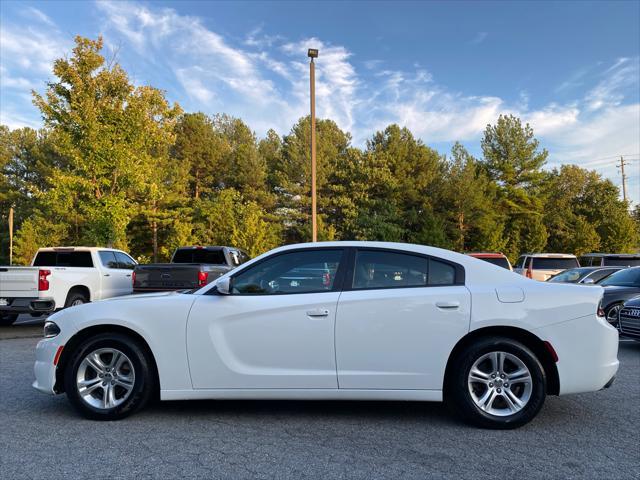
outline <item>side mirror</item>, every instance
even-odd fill
[[[586,284],[595,284],[595,282],[593,278],[587,278],[581,283]]]
[[[230,294],[231,286],[231,281],[230,277],[223,277],[225,278],[218,279],[216,282],[216,289],[218,293],[224,295],[228,295]]]

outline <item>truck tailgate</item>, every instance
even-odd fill
[[[39,268],[35,267],[0,267],[0,298],[13,298],[38,297],[38,284]]]
[[[154,264],[150,265],[137,265],[135,269],[135,281],[133,287],[134,289],[163,290],[170,290],[191,289],[198,286],[198,274],[200,271],[200,265],[196,264]]]

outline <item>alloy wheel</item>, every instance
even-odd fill
[[[512,415],[522,410],[527,404],[531,396],[533,388],[531,373],[523,361],[513,354],[501,351],[495,351],[483,355],[474,362],[468,374],[468,388],[473,401],[479,409],[489,414],[502,417]]]
[[[135,372],[131,360],[122,352],[114,348],[102,348],[93,351],[86,355],[78,367],[76,378],[76,388],[82,400],[91,407],[104,410],[119,406],[128,398],[132,391],[135,383]]]

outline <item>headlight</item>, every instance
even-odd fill
[[[51,338],[56,336],[60,333],[60,329],[57,324],[51,321],[45,321],[44,326],[44,338]]]

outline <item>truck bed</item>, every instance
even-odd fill
[[[207,273],[206,283],[211,281],[229,271],[231,267],[224,265],[189,264],[167,263],[159,264],[137,265],[135,269],[135,279],[133,285],[134,292],[182,290],[198,288],[200,285],[199,275],[201,271]]]

